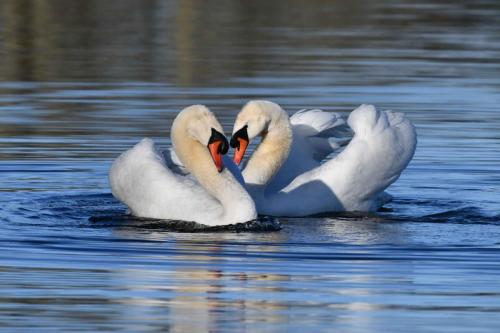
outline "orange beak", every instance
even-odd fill
[[[229,143],[224,135],[213,128],[212,129],[212,133],[207,146],[209,150],[211,156],[218,171],[218,173],[222,171],[224,166],[222,162],[222,155],[227,153],[229,147]]]
[[[240,165],[241,162],[244,156],[244,155],[249,143],[249,139],[247,131],[248,125],[244,125],[241,129],[236,132],[235,132],[230,141],[230,145],[235,149],[233,160],[236,165]]]
[[[218,172],[220,172],[223,170],[222,155],[219,153],[220,149],[221,141],[215,141],[212,143],[208,144],[208,148],[214,162],[214,163],[217,168]]]
[[[244,156],[246,150],[249,143],[248,141],[242,138],[237,138],[237,139],[239,143],[239,147],[236,148],[234,154],[233,160],[236,165],[240,165],[241,162]]]

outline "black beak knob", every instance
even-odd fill
[[[229,144],[227,139],[224,135],[213,128],[212,129],[211,136],[209,140],[208,145],[209,145],[214,142],[219,141],[220,141],[220,145],[218,147],[218,153],[223,155],[227,153],[229,148]]]
[[[238,138],[241,138],[248,142],[249,140],[247,131],[248,125],[245,125],[235,133],[234,134],[231,139],[230,142],[230,146],[233,148],[239,149],[240,145]]]

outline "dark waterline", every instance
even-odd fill
[[[500,322],[500,122],[500,6],[496,1],[414,2],[397,0],[380,3],[360,1],[78,1],[6,1],[0,2],[0,308],[0,331],[75,331],[272,332],[284,331],[345,332],[497,332]],[[417,128],[419,141],[415,158],[399,180],[388,189],[396,199],[377,214],[338,214],[299,219],[277,218],[282,229],[257,233],[246,230],[175,230],[161,222],[126,217],[126,208],[111,196],[106,176],[113,158],[145,136],[153,137],[161,147],[169,147],[169,127],[179,109],[198,102],[212,108],[228,133],[239,109],[248,99],[272,99],[291,112],[310,106],[347,114],[361,103],[371,103],[380,108],[405,112]]]

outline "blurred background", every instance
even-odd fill
[[[303,77],[315,75],[331,79],[330,84],[352,84],[363,78],[374,84],[393,84],[414,81],[415,67],[422,67],[419,76],[449,81],[458,78],[495,79],[498,75],[495,59],[498,39],[498,4],[494,1],[456,1],[452,3],[441,1],[414,3],[407,1],[389,1],[379,4],[368,1],[258,1],[210,1],[194,0],[172,1],[138,1],[48,0],[36,1],[28,0],[10,1],[2,1],[1,11],[2,57],[1,74],[2,81],[139,81],[168,83],[185,86],[200,86],[224,84],[236,78],[253,77],[280,70],[283,77],[298,73]],[[428,68],[428,62],[434,62],[434,67]],[[334,75],[342,75],[343,83]],[[347,74],[351,74],[351,79],[346,81]]]

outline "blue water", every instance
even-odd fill
[[[500,94],[500,7],[496,1],[414,2],[401,0],[378,3],[331,1],[224,1],[213,3],[194,1],[7,1],[0,3],[0,256],[0,330],[7,332],[55,331],[284,332],[497,332],[500,325]],[[400,179],[387,190],[396,198],[379,213],[367,215],[342,214],[307,218],[276,218],[281,230],[196,230],[160,222],[127,217],[125,207],[111,196],[106,174],[114,157],[147,135],[164,147],[169,147],[169,129],[176,114],[187,105],[202,103],[212,108],[228,133],[237,112],[248,99],[273,99],[291,113],[307,106],[347,114],[361,103],[371,103],[380,108],[405,112],[417,128],[419,142],[415,157]]]

